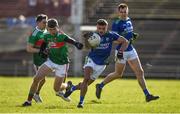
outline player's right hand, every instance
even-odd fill
[[[75,45],[77,49],[81,50],[83,48],[83,44],[79,42],[76,42]]]
[[[90,37],[93,35],[93,32],[88,32],[84,34],[83,37],[88,39]]]
[[[117,58],[119,59],[123,59],[123,51],[119,50],[117,54]]]
[[[49,53],[49,49],[47,48],[43,50],[41,50],[40,49],[39,54],[41,57],[46,59],[48,57]]]

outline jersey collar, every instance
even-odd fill
[[[43,32],[45,31],[45,29],[43,30],[39,29],[37,25],[36,27],[36,30]]]
[[[125,18],[127,19],[125,20],[120,17],[119,16],[119,20],[126,21],[130,19],[129,17]]]

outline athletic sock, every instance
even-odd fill
[[[76,90],[78,88],[76,86],[72,86],[71,90],[69,91],[73,91],[72,92]]]
[[[84,96],[80,96],[80,103],[82,104],[84,101]]]
[[[34,95],[34,93],[29,92],[28,97],[28,101],[30,101],[31,102]]]
[[[143,90],[143,91],[145,95],[146,96],[150,95],[149,91],[146,89]]]
[[[101,90],[104,86],[104,83],[102,81],[100,84],[100,85]]]

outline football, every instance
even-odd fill
[[[88,39],[88,42],[90,46],[94,48],[95,47],[96,47],[100,44],[101,38],[100,37],[97,33],[93,33]]]

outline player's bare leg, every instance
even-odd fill
[[[44,79],[40,81],[38,88],[36,92],[36,94],[39,94],[41,89],[42,89],[42,87],[46,81],[45,78]]]
[[[40,91],[45,82],[45,78],[43,79],[39,82],[39,84],[37,90],[33,97],[34,100],[38,103],[42,103],[42,100],[40,96]]]
[[[37,90],[33,97],[34,100],[38,103],[42,103],[42,100],[39,94],[40,94],[40,91],[45,82],[45,78],[43,79],[39,82],[39,84]]]
[[[104,85],[109,83],[114,80],[120,78],[122,78],[122,76],[126,66],[126,64],[116,63],[115,64],[115,72],[109,74],[103,81]]]
[[[32,99],[38,88],[39,84],[41,80],[45,79],[45,75],[49,74],[51,71],[51,69],[45,65],[42,65],[39,69],[35,76],[33,80],[33,82],[30,88],[29,94],[27,100],[23,105],[24,106],[30,106],[31,104]]]
[[[64,94],[63,90],[67,88],[67,84],[63,83],[64,79],[64,77],[55,76],[57,77],[55,77],[54,86],[54,90],[56,94],[56,96],[59,96],[60,97],[64,100],[68,102],[69,102],[72,100],[68,97],[66,98],[65,99]]]
[[[33,98],[37,103],[41,103],[42,101],[42,100],[40,96],[40,89],[41,91],[43,84],[44,86],[45,80],[46,82],[45,78],[42,80],[41,80],[38,86],[38,88],[36,92],[33,97]],[[34,65],[34,69],[36,73],[37,73],[37,72],[39,68],[39,66]]]
[[[140,58],[136,58],[138,59],[130,60],[128,62],[130,66],[134,72],[138,81],[138,82],[144,93],[146,97],[146,101],[148,102],[152,100],[155,100],[159,98],[159,96],[154,96],[150,94],[147,88],[146,83],[144,76],[144,71],[141,65],[141,63],[139,59]]]
[[[131,68],[134,72],[138,81],[139,84],[142,89],[143,90],[147,88],[146,85],[144,75],[144,71],[142,67],[139,59],[135,59],[133,60],[129,60],[128,62]]]
[[[96,84],[96,96],[99,100],[101,96],[102,89],[104,86],[105,85],[113,81],[114,80],[122,77],[124,70],[126,66],[126,64],[116,63],[115,66],[115,72],[108,74],[108,75],[100,84]]]
[[[55,92],[59,92],[60,90],[60,88],[63,82],[64,78],[65,77],[60,77],[56,76],[55,78],[54,85],[54,90]]]
[[[83,108],[84,98],[87,92],[88,88],[88,83],[90,79],[91,74],[93,73],[93,69],[90,67],[85,67],[84,72],[84,79],[81,85],[80,96],[80,100],[78,105],[76,106],[79,108]]]

